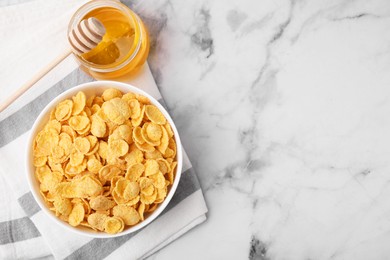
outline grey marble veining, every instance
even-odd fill
[[[389,110],[390,84],[390,37],[388,31],[390,24],[390,3],[386,1],[179,1],[152,1],[137,2],[134,7],[140,14],[149,28],[153,43],[149,60],[153,73],[182,136],[184,145],[199,174],[210,211],[208,221],[158,253],[153,259],[168,259],[172,257],[195,259],[382,259],[389,255],[390,227],[390,186]]]

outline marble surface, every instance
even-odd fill
[[[390,1],[294,1],[170,0],[145,0],[134,5],[149,27],[153,42],[149,63],[158,84],[182,136],[184,145],[199,175],[209,209],[208,220],[149,259],[386,259],[390,254],[390,105]]]

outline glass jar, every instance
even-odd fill
[[[77,10],[71,19],[68,28],[68,35],[83,20],[94,16],[98,20],[106,27],[106,33],[101,41],[95,48],[88,52],[81,55],[73,52],[82,69],[95,78],[100,79],[111,79],[134,73],[143,65],[147,58],[150,46],[148,33],[141,19],[131,10],[126,6],[118,1],[102,0],[96,0],[87,3]]]

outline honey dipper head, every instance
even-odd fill
[[[97,19],[93,17],[86,19],[82,20],[78,26],[76,27],[69,33],[68,38],[70,44],[73,51],[79,55],[80,55],[89,51],[96,47],[100,42],[106,32],[104,25]]]

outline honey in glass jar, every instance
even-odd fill
[[[140,18],[131,10],[126,6],[118,1],[102,0],[98,0],[89,2],[78,9],[71,19],[68,29],[68,33],[72,31],[83,20],[92,17],[96,18],[104,25],[106,32],[101,42],[94,48],[88,52],[80,55],[74,52],[76,59],[80,64],[82,69],[88,73],[93,77],[99,79],[109,79],[118,78],[128,74],[133,74],[143,65],[147,58],[149,51],[150,44],[146,28]]]

